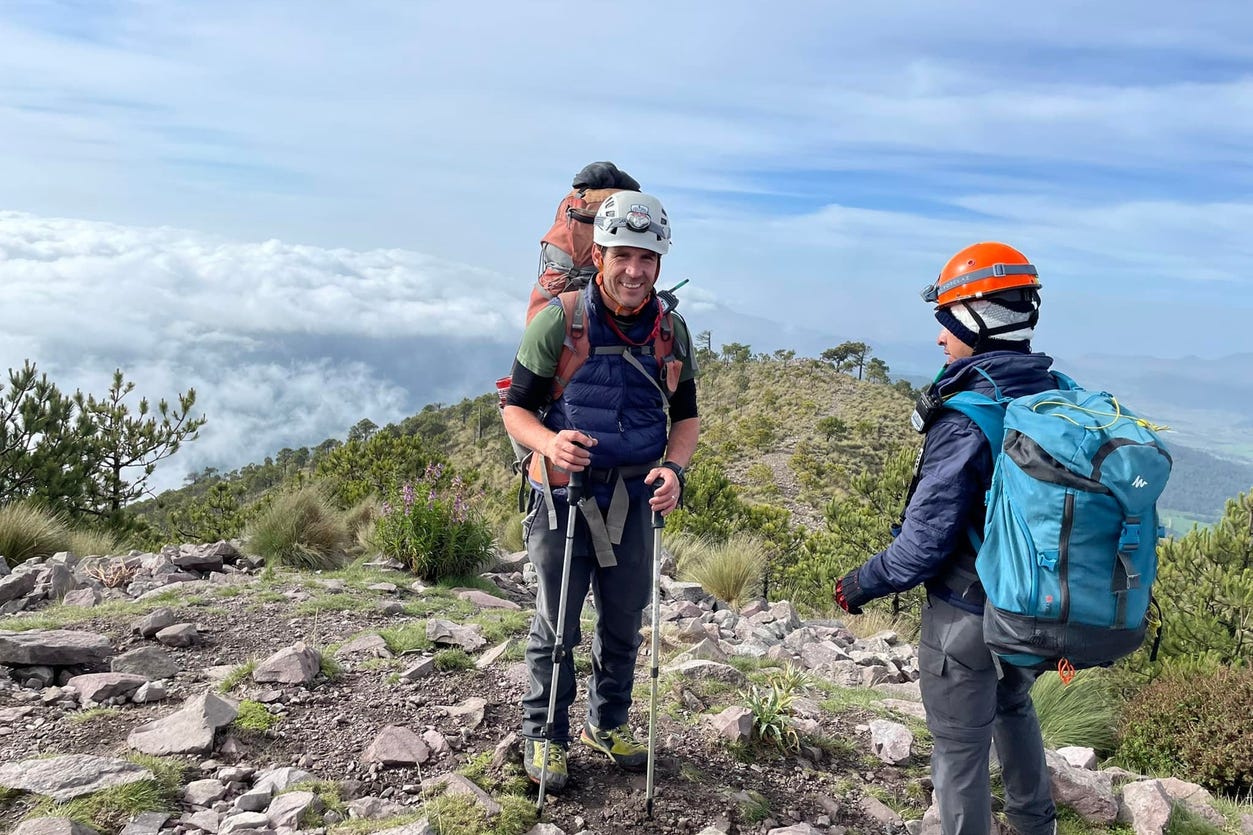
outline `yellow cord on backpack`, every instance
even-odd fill
[[[1142,427],[1154,432],[1169,430],[1170,426],[1154,424],[1141,418],[1123,414],[1117,398],[1110,396],[1115,409],[1113,413],[1099,411],[1079,406],[1064,400],[1047,400],[1038,402],[1031,409],[1038,412],[1044,406],[1057,406],[1071,409],[1100,418],[1111,418],[1107,423],[1096,426],[1090,426],[1081,423],[1065,414],[1055,413],[1052,416],[1065,420],[1090,431],[1099,431],[1107,429],[1114,425],[1120,419],[1130,420]]]

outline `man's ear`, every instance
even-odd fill
[[[592,260],[594,265],[598,271],[603,270],[604,256],[602,248],[596,245],[593,245],[592,250]]]

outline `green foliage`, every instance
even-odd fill
[[[192,542],[213,542],[238,537],[244,529],[251,515],[243,503],[248,491],[245,482],[219,481],[210,486],[202,495],[170,511],[168,518],[168,527],[171,533],[181,541]]]
[[[1188,658],[1207,664],[1224,665],[1246,663],[1253,655],[1253,491],[1228,501],[1220,522],[1209,528],[1196,528],[1180,538],[1163,541],[1159,550],[1159,578],[1153,594],[1161,602],[1166,623],[1159,654],[1161,660]]]
[[[80,557],[114,555],[121,553],[125,547],[121,539],[112,531],[95,528],[80,528],[69,530],[66,550]]]
[[[389,651],[396,655],[400,655],[430,649],[433,645],[426,633],[426,621],[418,621],[405,624],[401,626],[379,630],[378,634],[383,638]]]
[[[66,718],[70,721],[77,724],[85,724],[94,722],[106,718],[111,719],[117,717],[121,712],[120,708],[112,707],[97,707],[81,710],[66,715]]]
[[[1110,687],[1108,670],[1092,669],[1078,672],[1070,684],[1063,684],[1057,673],[1050,671],[1040,676],[1033,686],[1031,694],[1046,746],[1053,749],[1068,746],[1091,747],[1101,758],[1110,755],[1118,745],[1118,704]]]
[[[31,559],[43,558],[68,548],[70,535],[62,516],[32,501],[22,501],[0,506],[0,552],[11,567]]]
[[[676,538],[683,543],[674,550],[678,570],[682,579],[699,583],[704,590],[737,608],[759,592],[769,554],[765,545],[758,538],[737,532],[723,542],[714,542],[707,539],[691,541],[687,536]]]
[[[340,507],[350,507],[373,495],[386,495],[395,484],[418,480],[430,466],[442,460],[432,450],[428,442],[418,435],[401,433],[395,430],[375,432],[364,439],[354,439],[330,451],[319,460],[315,468],[315,477],[327,483],[330,495]]]
[[[26,816],[27,820],[42,817],[58,817],[69,818],[102,832],[119,831],[132,817],[144,812],[164,810],[178,797],[182,787],[183,769],[179,764],[146,755],[134,754],[125,759],[152,772],[155,778],[108,788],[64,803],[58,803],[49,798],[42,798]]]
[[[802,680],[787,672],[770,671],[766,674],[768,683],[764,686],[754,685],[747,691],[740,691],[740,695],[753,716],[752,740],[787,753],[799,752],[800,738],[791,721],[793,713],[792,705],[797,695],[796,690]]]
[[[333,568],[342,564],[349,536],[343,518],[317,486],[308,486],[281,494],[249,525],[246,533],[251,550],[267,559],[267,564],[277,564],[311,570]]]
[[[1169,671],[1144,689],[1124,707],[1122,742],[1116,757],[1129,768],[1161,775],[1171,775],[1199,783],[1214,792],[1234,797],[1253,792],[1253,668],[1216,667],[1208,672]]]
[[[771,812],[769,800],[759,792],[748,790],[739,795],[739,811],[741,819],[745,822],[752,824],[759,823],[770,817]]]
[[[243,664],[235,666],[220,683],[217,688],[219,693],[225,694],[230,692],[251,675],[256,666],[256,660],[249,660]]]
[[[262,733],[276,725],[281,718],[271,713],[265,704],[251,700],[244,700],[239,703],[237,716],[231,724],[236,728],[244,732]]]
[[[443,467],[432,464],[417,481],[392,484],[376,525],[374,541],[384,555],[400,560],[422,579],[435,582],[444,577],[475,572],[491,557],[493,544],[491,532],[471,505],[467,488],[460,476],[453,477],[447,488],[442,485]]]
[[[891,527],[898,519],[912,472],[914,456],[908,449],[897,449],[881,468],[865,470],[851,480],[849,496],[829,502],[826,511],[826,528],[806,538],[801,548],[784,555],[779,564],[775,579],[782,597],[820,607],[829,607],[835,581],[891,543]],[[893,606],[894,614],[902,607],[898,601],[890,598],[883,602],[877,601],[869,606]]]
[[[444,672],[450,672],[470,669],[474,667],[474,659],[463,650],[459,649],[447,649],[439,652],[434,656],[434,664],[437,670]]]

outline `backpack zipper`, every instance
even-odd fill
[[[1065,623],[1069,618],[1068,559],[1069,540],[1072,534],[1075,499],[1075,495],[1072,491],[1066,490],[1060,536],[1058,562],[1059,584],[1059,622]]]

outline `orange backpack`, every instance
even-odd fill
[[[612,163],[605,161],[588,164],[574,176],[572,189],[559,203],[552,226],[542,238],[538,280],[531,293],[526,316],[526,322],[554,298],[564,292],[582,288],[596,275],[596,269],[592,262],[593,226],[596,213],[602,202],[615,192],[624,190],[639,191],[639,183]]]

